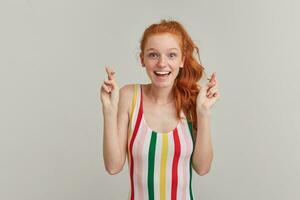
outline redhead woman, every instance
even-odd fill
[[[107,78],[101,86],[101,100],[104,119],[103,130],[103,152],[105,168],[109,174],[116,174],[120,172],[125,164],[126,158],[129,167],[130,187],[129,200],[137,200],[157,199],[164,200],[187,200],[194,199],[192,188],[192,170],[201,176],[208,173],[211,167],[213,159],[213,151],[210,128],[211,109],[220,97],[217,80],[215,72],[211,75],[203,86],[198,85],[200,80],[204,74],[204,68],[194,56],[198,49],[185,29],[178,21],[162,20],[158,23],[150,25],[144,32],[140,44],[140,61],[150,80],[149,84],[128,84],[119,89],[116,80],[117,76],[112,68],[106,67]]]

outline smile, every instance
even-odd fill
[[[163,76],[161,77],[166,76],[167,76],[171,74],[171,72],[165,71],[154,71],[154,74],[158,76]]]

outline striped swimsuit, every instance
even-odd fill
[[[132,103],[132,108],[130,118],[130,124],[128,144],[128,159],[130,175],[130,187],[129,200],[194,200],[192,189],[192,159],[194,144],[192,133],[192,123],[185,118],[180,121],[175,129],[166,133],[161,133],[151,129],[146,122],[143,111],[143,96],[141,85],[135,84],[134,87],[134,97]]]

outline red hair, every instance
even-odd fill
[[[200,88],[197,83],[201,78],[204,72],[203,66],[195,59],[194,55],[194,51],[199,52],[198,48],[193,41],[183,26],[183,25],[176,21],[170,20],[161,20],[160,23],[150,25],[144,32],[140,42],[140,48],[141,52],[140,54],[142,57],[145,46],[147,39],[151,36],[155,34],[159,34],[168,33],[175,35],[178,39],[182,54],[182,58],[185,57],[183,68],[180,68],[179,73],[174,82],[172,90],[174,96],[177,116],[178,119],[180,119],[180,111],[183,110],[188,120],[192,122],[195,130],[197,130],[197,123],[196,102],[197,96],[199,92]]]

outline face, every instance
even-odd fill
[[[158,34],[150,36],[147,40],[145,47],[144,52],[141,56],[141,61],[144,66],[146,70],[147,74],[151,80],[152,84],[156,85],[157,87],[161,87],[172,86],[179,72],[180,67],[183,67],[183,61],[182,54],[179,42],[176,36],[171,34],[166,33],[164,34]]]

